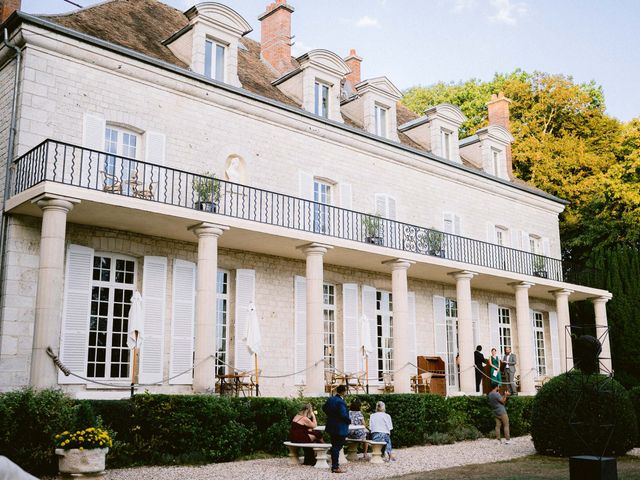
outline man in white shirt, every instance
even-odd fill
[[[391,417],[385,412],[386,408],[384,402],[378,401],[376,405],[376,412],[370,416],[369,422],[369,426],[371,433],[371,440],[379,442],[387,442],[384,450],[385,460],[395,461],[396,459],[392,452],[392,446],[390,436],[393,425]]]

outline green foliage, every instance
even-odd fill
[[[628,393],[618,382],[603,375],[584,375],[576,370],[553,378],[543,386],[536,396],[533,403],[531,432],[535,448],[539,453],[554,456],[565,456],[589,454],[594,455],[622,455],[635,446],[637,435],[637,419]],[[605,427],[610,424],[613,429]]]
[[[446,433],[435,432],[435,433],[425,436],[425,444],[436,445],[452,444],[455,443],[456,439],[453,435]]]
[[[629,396],[635,411],[637,422],[638,420],[638,436],[636,440],[636,446],[640,446],[640,387],[633,387],[629,392]]]

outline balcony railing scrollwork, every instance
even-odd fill
[[[48,181],[181,207],[208,211],[221,215],[334,237],[381,246],[401,251],[433,256],[479,266],[562,281],[563,271],[561,260],[372,215],[323,204],[297,197],[234,183],[215,178],[51,140],[46,140],[15,161],[12,171],[11,194],[16,195],[44,181]]]

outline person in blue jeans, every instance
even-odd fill
[[[396,459],[392,452],[392,447],[390,435],[393,428],[392,418],[386,412],[386,407],[383,401],[378,401],[376,405],[376,412],[370,416],[370,422],[369,426],[371,433],[371,440],[379,442],[386,442],[384,451],[385,461],[395,461]]]
[[[325,431],[330,434],[332,446],[330,450],[332,463],[331,470],[334,473],[346,473],[339,467],[339,455],[340,451],[344,446],[349,429],[350,421],[349,411],[346,402],[343,400],[346,395],[346,386],[341,385],[336,388],[336,394],[328,399],[323,406],[323,410],[327,417],[327,419]]]

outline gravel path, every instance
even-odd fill
[[[184,480],[252,479],[307,480],[337,478],[344,480],[388,478],[408,474],[471,464],[490,463],[530,455],[535,453],[530,436],[513,438],[511,445],[500,444],[495,440],[485,439],[461,442],[451,445],[414,447],[395,450],[398,461],[379,465],[372,465],[363,460],[348,463],[345,467],[347,474],[334,476],[327,470],[319,470],[312,467],[289,465],[287,457],[262,460],[242,461],[194,467],[184,466],[166,467],[146,467],[108,470],[105,480]]]

